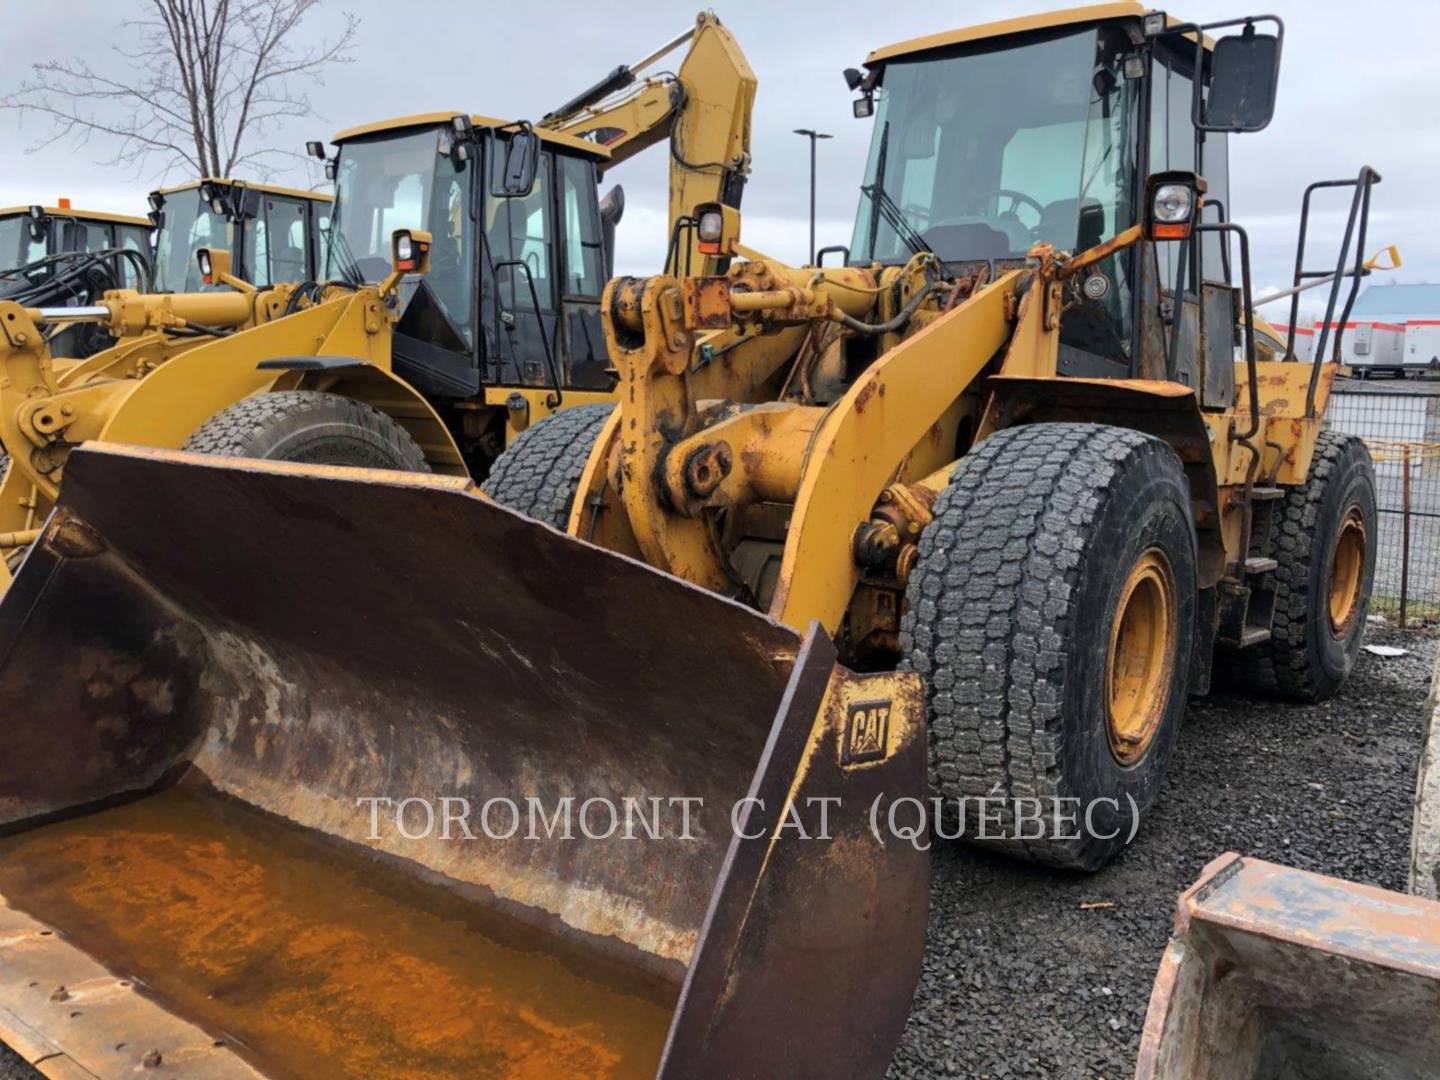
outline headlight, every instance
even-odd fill
[[[697,226],[699,239],[703,242],[712,243],[718,243],[723,236],[724,221],[722,212],[718,210],[709,210],[701,213],[699,217]]]
[[[1157,222],[1173,224],[1187,222],[1193,213],[1194,197],[1192,189],[1187,186],[1179,184],[1164,184],[1156,189],[1154,204],[1154,217]]]
[[[213,284],[212,275],[212,264],[209,251],[205,249],[200,249],[197,253],[197,262],[201,275],[203,284]]]
[[[402,235],[397,238],[396,243],[395,255],[397,260],[403,262],[410,262],[413,258],[413,243],[412,238],[408,235]]]

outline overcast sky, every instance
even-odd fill
[[[1400,243],[1406,264],[1391,281],[1440,281],[1440,79],[1432,50],[1440,35],[1440,5],[1431,0],[1267,0],[1254,10],[1279,13],[1287,23],[1277,117],[1265,133],[1231,136],[1232,214],[1253,236],[1257,293],[1289,284],[1301,190],[1309,180],[1354,175],[1361,163],[1372,163],[1386,178],[1376,191],[1371,244]],[[323,34],[349,9],[363,20],[352,63],[329,69],[324,85],[309,89],[316,117],[275,136],[296,146],[356,123],[418,111],[463,109],[509,118],[537,118],[620,63],[635,61],[688,25],[697,7],[647,0],[607,4],[584,0],[533,0],[525,4],[443,0],[328,0],[305,25],[306,33]],[[760,81],[752,132],[754,165],[743,202],[746,242],[794,263],[805,257],[809,151],[793,128],[810,126],[836,135],[820,145],[819,244],[848,243],[871,124],[853,119],[841,69],[857,65],[871,48],[948,28],[1046,9],[1045,0],[974,0],[962,3],[720,0],[715,9],[737,37]],[[158,175],[95,167],[104,150],[96,145],[58,145],[34,154],[9,154],[0,183],[0,206],[71,197],[76,205],[139,214]],[[66,56],[80,47],[97,67],[123,71],[124,56],[108,54],[106,42],[142,0],[66,0],[64,21],[47,4],[6,4],[7,39],[36,59]],[[659,147],[606,177],[625,184],[628,206],[619,241],[618,270],[640,274],[658,269],[664,247],[666,159]],[[1252,13],[1234,0],[1199,0],[1170,12],[1199,22]],[[45,130],[39,120],[0,111],[6,146],[31,145]],[[1337,212],[1317,218],[1313,261],[1332,258],[1341,222]],[[0,92],[11,90],[21,76],[13,47]],[[276,180],[305,182],[299,170]]]

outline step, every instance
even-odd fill
[[[1277,487],[1262,487],[1258,486],[1251,489],[1251,497],[1252,501],[1266,501],[1279,499],[1284,497],[1285,493],[1285,489]]]
[[[1245,628],[1240,637],[1239,646],[1244,648],[1263,643],[1271,639],[1272,635],[1271,630],[1267,628],[1253,626]]]
[[[1279,567],[1276,559],[1270,557],[1252,556],[1246,559],[1244,563],[1244,573],[1252,575],[1256,575],[1274,571]]]

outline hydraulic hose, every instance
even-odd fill
[[[876,324],[865,323],[842,311],[835,311],[832,316],[833,319],[854,332],[871,336],[876,336],[897,331],[907,324],[924,299],[934,291],[937,286],[935,282],[927,282],[924,287],[917,291],[894,317],[882,323]]]

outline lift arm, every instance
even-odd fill
[[[737,42],[712,12],[700,12],[693,27],[631,65],[618,67],[598,83],[543,118],[538,126],[593,140],[610,150],[612,165],[624,162],[668,137],[670,149],[667,271],[683,275],[712,275],[723,271],[718,257],[699,254],[693,229],[683,228],[697,204],[719,201],[738,208],[750,161],[750,127],[757,80]],[[646,76],[644,72],[686,43],[689,47],[676,73],[662,71]]]

